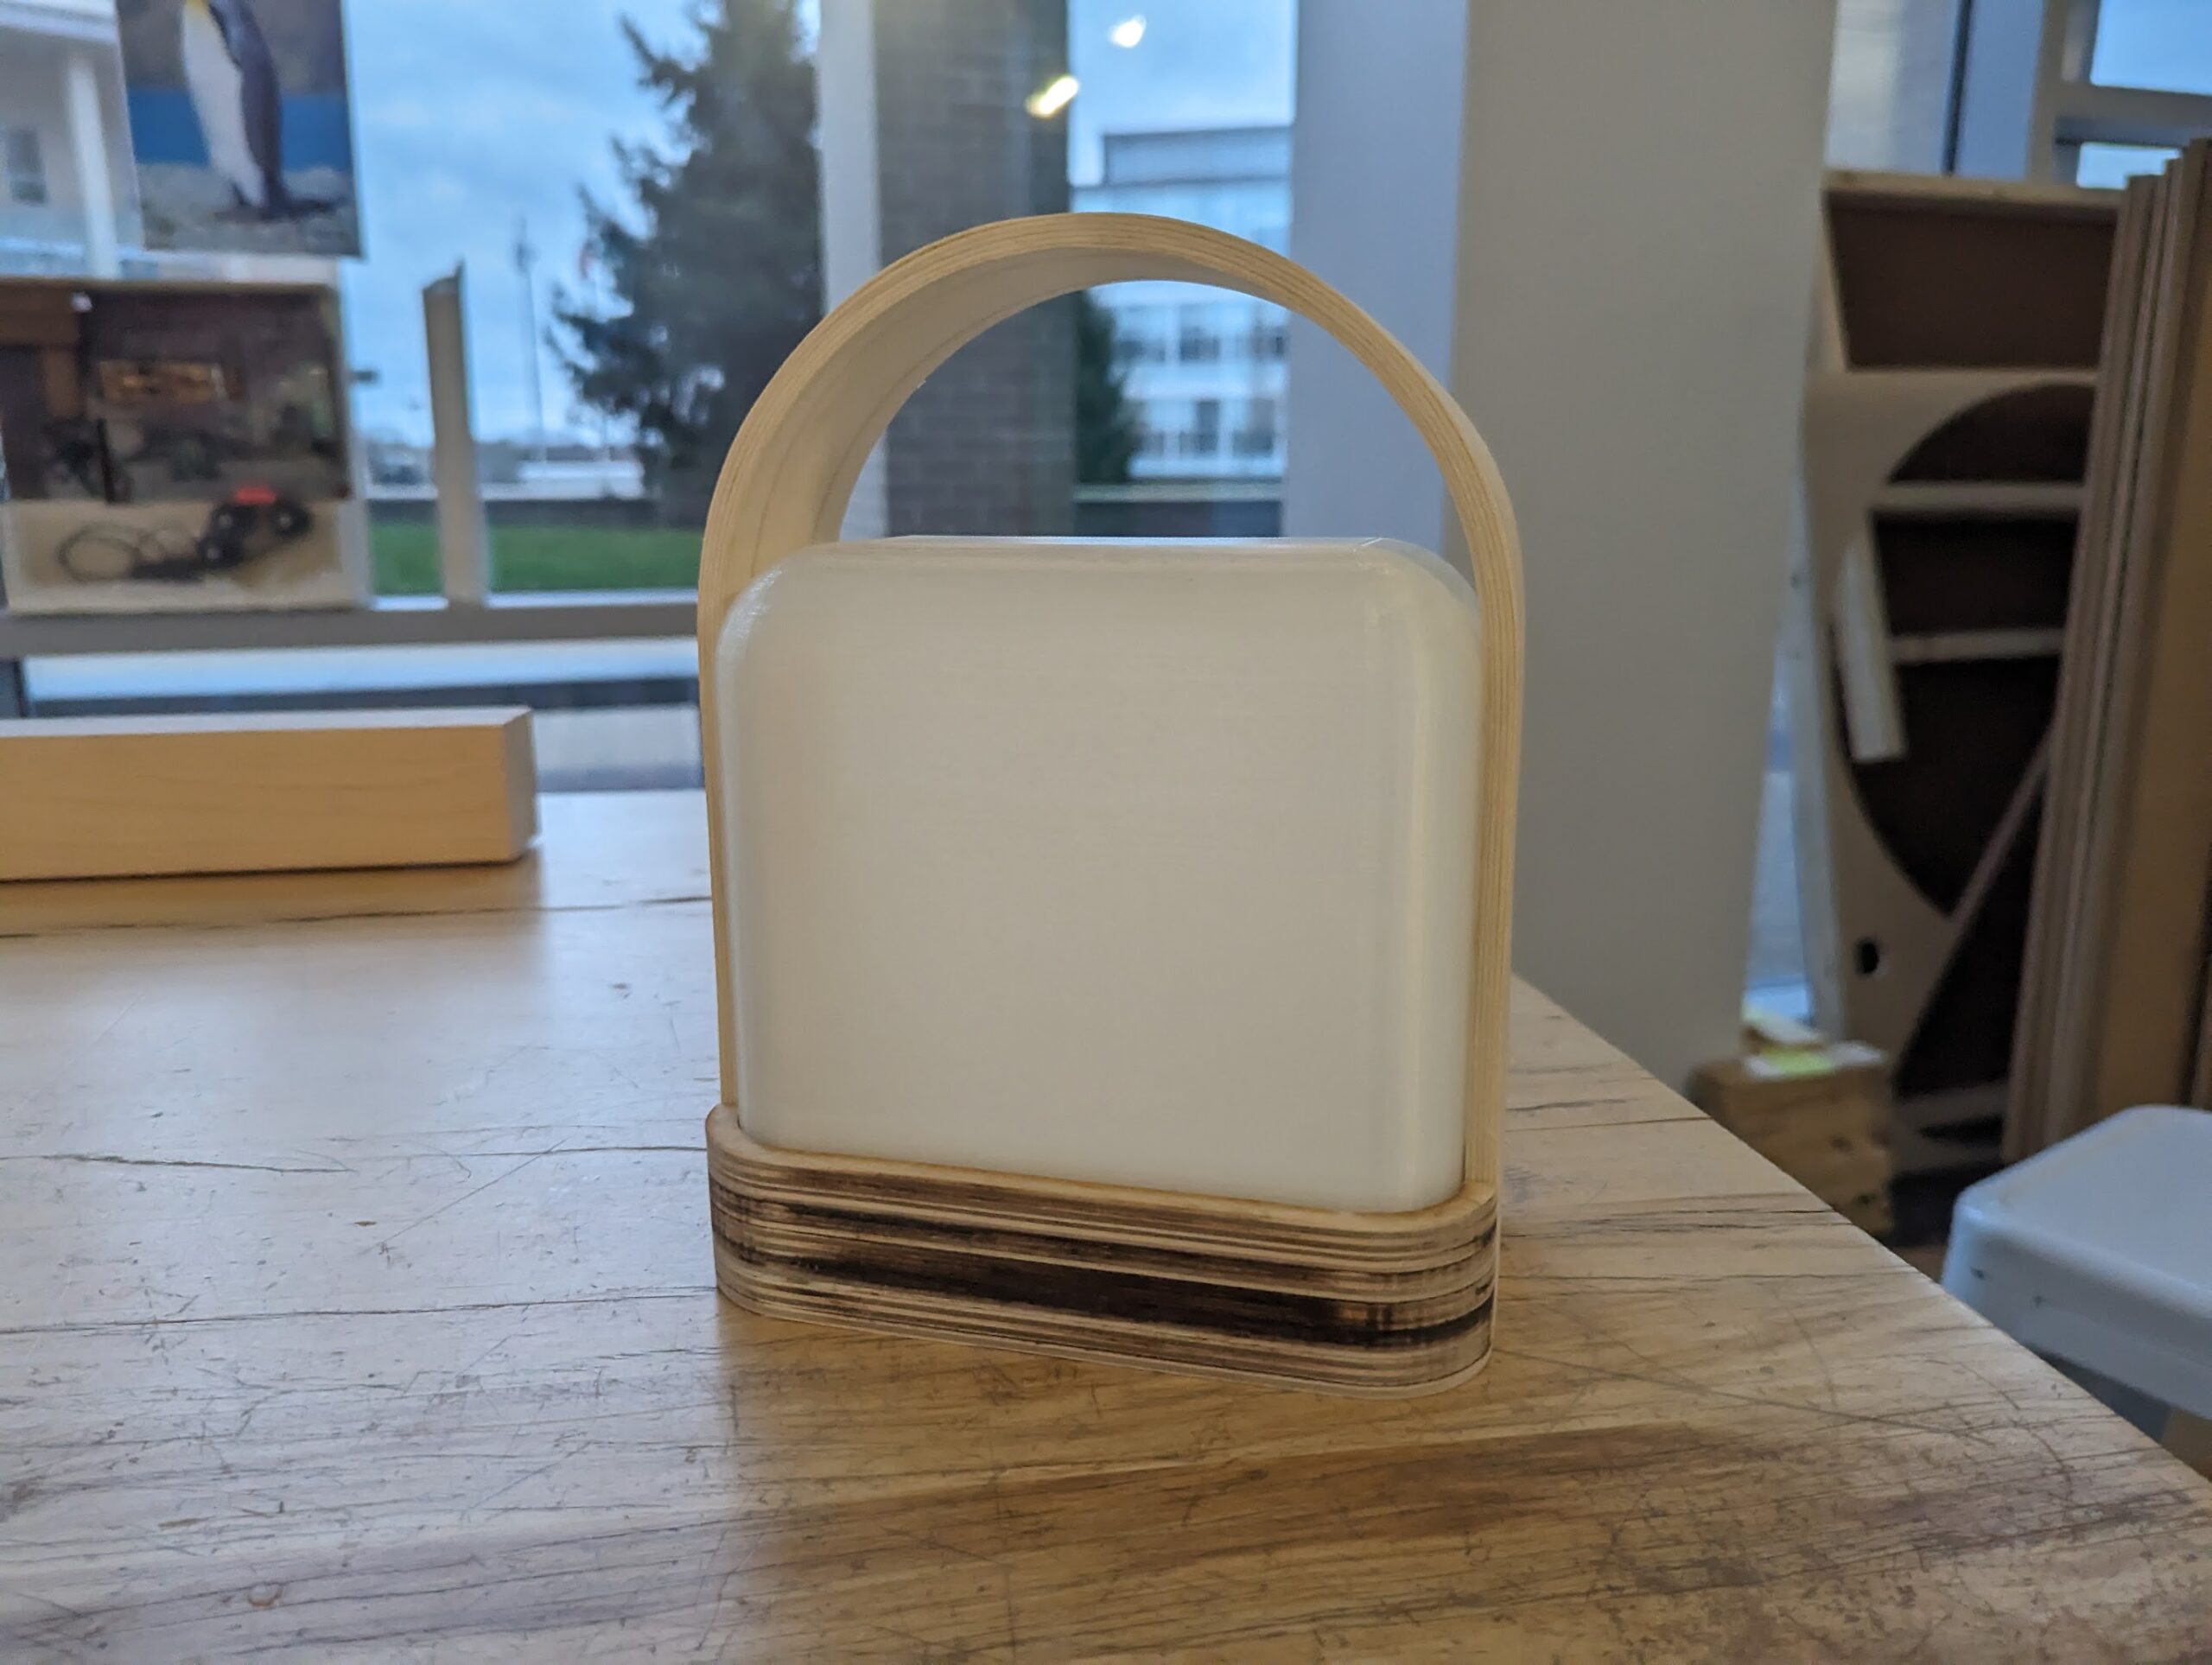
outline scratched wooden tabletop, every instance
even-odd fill
[[[1185,1650],[1205,1656],[2145,1661],[2212,1655],[2212,1488],[1853,1230],[1533,992],[1516,1009],[1503,1295],[1495,1363],[1473,1385],[1425,1401],[1354,1401],[767,1322],[732,1311],[713,1293],[700,1122],[712,1097],[714,1017],[699,800],[675,793],[549,800],[543,852],[504,872],[0,887],[0,1655],[176,1659],[275,1649],[316,1659],[689,1655],[1040,1658]]]

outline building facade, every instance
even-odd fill
[[[135,238],[135,190],[111,0],[0,0],[0,272],[113,275],[119,270],[118,245]]]
[[[1185,283],[1131,283],[1100,289],[1096,297],[1113,315],[1126,395],[1138,410],[1142,436],[1130,470],[1135,480],[1276,480],[1282,475],[1286,447],[1284,402],[1287,339],[1286,315],[1274,305]],[[1103,137],[1102,178],[1073,191],[1077,209],[1155,214],[1203,223],[1282,252],[1288,240],[1290,132],[1286,126],[1107,134]]]

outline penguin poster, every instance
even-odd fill
[[[340,257],[359,255],[360,245],[340,0],[118,0],[118,20],[145,247]]]

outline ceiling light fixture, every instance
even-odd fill
[[[1026,107],[1029,114],[1040,119],[1048,118],[1057,114],[1071,103],[1079,90],[1079,81],[1072,74],[1061,74],[1027,99]]]

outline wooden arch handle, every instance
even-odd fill
[[[1479,604],[1482,657],[1474,916],[1466,1081],[1467,1180],[1495,1185],[1505,1072],[1514,839],[1521,718],[1523,615],[1520,555],[1509,501],[1489,451],[1465,414],[1427,370],[1361,308],[1300,266],[1256,245],[1185,221],[1139,215],[1083,213],[1009,219],[952,235],[895,262],[830,312],[786,360],[752,408],[721,468],[705,527],[699,587],[702,719],[709,770],[718,756],[714,653],[728,612],[754,577],[803,547],[836,541],[861,466],[893,415],[924,379],[970,339],[1033,304],[1096,285],[1129,280],[1179,280],[1224,288],[1274,302],[1319,325],[1363,363],[1398,403],[1435,459],[1464,535]],[[737,1058],[719,794],[709,791],[723,1103],[736,1105]]]

